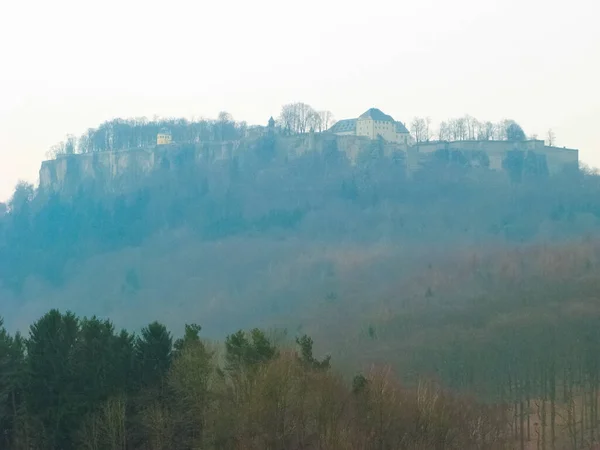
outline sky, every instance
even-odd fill
[[[0,202],[9,198],[18,179],[37,183],[39,167],[49,148],[69,134],[77,135],[115,117],[214,117],[225,109],[237,120],[265,124],[270,115],[277,116],[283,104],[298,101],[332,111],[337,119],[356,117],[370,107],[377,107],[401,121],[408,122],[414,117],[431,117],[434,123],[467,114],[482,120],[515,119],[527,133],[545,137],[549,128],[555,132],[557,145],[580,149],[580,159],[589,165],[600,168],[600,27],[596,26],[600,10],[599,0],[427,0],[403,1],[305,0],[296,3],[279,0],[162,1],[144,0],[23,0],[0,2]]]

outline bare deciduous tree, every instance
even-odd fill
[[[438,131],[438,140],[441,141],[446,141],[450,139],[449,126],[448,122],[443,121],[442,123],[441,121]]]
[[[314,115],[315,114],[313,108],[306,104],[301,102],[296,104],[296,108],[298,116],[298,133],[306,133],[309,127],[309,123]]]
[[[477,127],[478,121],[470,115],[466,115],[463,119],[465,124],[466,132],[466,139],[469,140],[475,140],[476,138]]]
[[[316,116],[319,116],[310,105],[301,102],[284,105],[280,114],[280,121],[286,134],[302,133],[306,133],[312,124],[318,123]]]
[[[77,138],[73,135],[67,135],[67,136],[66,140],[64,144],[64,148],[65,154],[70,155],[76,153],[77,147]]]
[[[325,110],[323,110],[318,112],[318,116],[319,115],[322,128],[322,132],[327,130],[333,125],[334,121],[333,115],[331,111]]]
[[[490,140],[494,138],[494,131],[495,127],[493,123],[489,121],[484,122],[480,124],[478,131],[478,139],[481,140]]]
[[[451,119],[448,121],[449,129],[449,134],[450,140],[457,141],[466,140],[468,134],[467,127],[465,122],[465,118],[459,118],[455,119]]]
[[[308,117],[307,122],[307,127],[311,130],[319,132],[323,131],[323,126],[320,114],[313,110],[311,110]]]
[[[283,129],[286,134],[290,134],[295,132],[297,120],[297,115],[295,107],[295,104],[287,104],[282,107],[280,115],[279,120]]]
[[[549,129],[547,133],[546,140],[548,146],[554,146],[556,142],[556,137],[554,131],[551,129]]]
[[[427,120],[423,118],[415,117],[411,123],[411,131],[416,143],[423,142],[429,140],[428,131],[429,124]]]

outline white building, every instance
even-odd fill
[[[380,137],[389,142],[408,144],[411,143],[411,137],[409,131],[402,122],[395,121],[391,116],[384,113],[380,110],[376,108],[371,108],[356,119],[349,119],[341,120],[334,124],[328,131],[337,135],[349,135],[364,136],[373,139]]]

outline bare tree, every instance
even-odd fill
[[[81,154],[88,153],[90,150],[90,140],[89,136],[86,132],[78,139],[77,146],[77,152]]]
[[[487,122],[481,123],[478,129],[478,139],[481,140],[490,140],[494,138],[494,128],[495,128],[493,123],[489,121],[485,121]]]
[[[300,133],[307,133],[311,123],[316,123],[315,115],[319,116],[310,105],[300,102],[297,103],[289,104],[283,106],[280,116],[280,121],[284,129],[287,134]]]
[[[465,122],[465,118],[460,118],[456,119],[451,119],[448,121],[449,129],[449,136],[451,140],[456,141],[466,140],[468,134],[467,127]]]
[[[468,134],[467,124],[465,118],[460,118],[456,120],[456,129],[457,139],[460,140],[467,140]]]
[[[227,140],[233,138],[235,126],[235,122],[231,114],[225,111],[221,111],[218,115],[217,124],[218,140]]]
[[[64,148],[65,154],[70,155],[76,153],[77,147],[77,138],[73,135],[67,135],[67,136],[66,140],[64,144]]]
[[[547,133],[546,140],[548,146],[554,146],[556,142],[556,137],[554,131],[551,129],[549,129]]]
[[[459,135],[457,123],[457,119],[450,119],[448,122],[448,140],[455,141],[459,139]]]
[[[54,145],[50,147],[51,148],[47,151],[45,155],[47,159],[55,159],[59,156],[65,154],[64,146],[64,142],[60,142],[60,143]]]
[[[505,120],[496,124],[494,127],[494,140],[505,140],[507,139],[506,130],[508,125],[507,124],[508,121]]]
[[[283,129],[286,134],[291,134],[295,132],[298,120],[297,115],[295,104],[287,104],[282,107],[279,120]]]
[[[318,114],[319,115],[322,128],[322,131],[325,131],[329,129],[333,124],[334,120],[333,115],[331,112],[332,111],[324,110],[323,111],[319,111]]]
[[[411,131],[416,143],[423,142],[427,141],[429,139],[428,132],[428,124],[426,119],[415,117],[411,123]]]
[[[307,104],[303,103],[297,103],[296,105],[298,117],[298,133],[306,133],[309,128],[309,123],[316,114],[313,108]]]
[[[321,132],[323,131],[323,127],[322,120],[320,114],[315,111],[316,110],[313,110],[309,111],[309,117],[308,115],[307,125],[309,129],[314,131]]]
[[[466,131],[466,139],[471,140],[476,140],[479,126],[479,121],[473,117],[469,115],[464,116],[464,120]]]
[[[438,131],[438,140],[441,141],[445,141],[449,140],[450,136],[449,129],[449,125],[447,122],[443,121],[442,123],[441,121]]]

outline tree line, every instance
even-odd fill
[[[128,119],[114,119],[103,123],[96,128],[90,128],[80,136],[67,135],[65,139],[51,147],[47,155],[52,158],[62,155],[79,154],[102,151],[111,151],[150,147],[156,144],[156,134],[163,129],[169,130],[175,142],[182,143],[191,143],[238,140],[248,136],[252,129],[258,127],[248,125],[245,121],[236,122],[230,114],[222,111],[216,120],[207,119],[189,120],[182,118],[155,119],[150,120],[144,117]],[[410,130],[415,142],[482,140],[526,140],[527,136],[519,124],[509,119],[496,123],[489,121],[481,121],[469,115],[442,121],[437,129],[433,127],[430,117],[415,117],[410,124]],[[304,102],[296,102],[283,105],[276,119],[276,128],[285,135],[302,134],[310,131],[321,132],[327,131],[335,122],[332,112],[327,110],[317,110]],[[548,145],[553,146],[556,142],[556,135],[550,128],[545,138]],[[529,137],[536,140],[538,135],[533,135]]]
[[[186,325],[183,336],[177,339],[160,322],[153,322],[136,334],[116,329],[110,321],[97,318],[78,318],[73,314],[52,310],[31,325],[27,336],[9,333],[0,326],[0,446],[16,450],[137,450],[247,449],[266,450],[289,449],[457,449],[502,448],[505,436],[500,410],[449,393],[430,383],[422,383],[416,389],[403,387],[388,370],[371,370],[348,381],[331,369],[329,358],[317,359],[313,353],[313,340],[305,335],[295,338],[295,347],[277,343],[273,335],[261,330],[241,331],[228,336],[222,345],[201,340],[199,325]]]
[[[114,151],[153,147],[156,143],[156,136],[161,130],[166,130],[171,134],[173,141],[182,144],[239,140],[249,135],[256,126],[249,126],[245,121],[237,122],[227,111],[221,111],[216,120],[208,119],[160,118],[156,117],[151,120],[145,117],[125,119],[118,118],[104,122],[96,128],[90,128],[80,136],[70,134],[62,141],[52,146],[46,155],[52,159],[62,155],[82,154],[106,151]],[[304,103],[298,102],[284,105],[276,121],[276,127],[284,134],[306,133],[311,129],[318,132],[326,131],[334,122],[333,115],[330,111],[318,111]],[[264,126],[268,125],[267,119]]]
[[[144,117],[128,119],[114,119],[103,123],[96,128],[90,128],[80,136],[68,135],[65,140],[53,146],[48,153],[51,158],[60,155],[81,154],[106,151],[115,151],[156,146],[156,135],[163,129],[169,130],[175,142],[185,143],[236,140],[245,136],[248,129],[247,122],[236,122],[228,112],[221,112],[216,120],[203,119],[197,120],[189,120],[182,118],[155,119],[151,120]]]
[[[311,130],[318,132],[322,132],[328,130],[334,123],[333,114],[327,110],[316,110],[308,104],[300,102],[287,104],[282,107],[281,112],[278,119],[279,125],[284,133],[289,134],[300,134],[308,132]]]
[[[431,118],[427,117],[415,117],[410,124],[410,130],[415,142],[444,141],[491,140],[498,140],[521,141],[528,138],[523,129],[518,123],[511,119],[507,119],[497,123],[489,121],[482,121],[469,115],[465,115],[464,117],[452,118],[448,120],[442,121],[436,129],[432,126]],[[556,137],[554,132],[550,129],[545,138],[547,145],[553,146],[556,142]],[[538,139],[538,135],[532,135],[528,137],[534,139]]]

